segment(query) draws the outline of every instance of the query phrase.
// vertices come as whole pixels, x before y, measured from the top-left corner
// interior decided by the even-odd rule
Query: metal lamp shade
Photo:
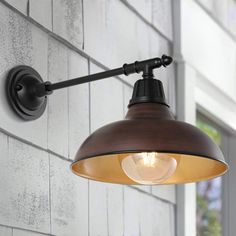
[[[128,156],[132,153],[149,152],[166,153],[177,160],[177,167],[175,173],[168,179],[161,184],[174,184],[194,182],[210,179],[221,175],[227,171],[228,167],[224,160],[222,153],[218,147],[210,138],[197,128],[189,124],[175,120],[168,106],[156,103],[139,103],[131,106],[124,120],[112,123],[97,130],[88,137],[77,152],[74,163],[72,165],[72,171],[78,175],[90,179],[107,182],[123,184],[138,184],[129,178],[124,172],[121,166],[122,159]]]

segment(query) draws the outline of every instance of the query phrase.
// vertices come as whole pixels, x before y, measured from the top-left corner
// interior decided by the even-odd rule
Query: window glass
[[[219,177],[209,181],[204,181],[197,183],[197,236],[222,236],[222,221],[221,217],[222,213],[222,179],[223,178]],[[197,122],[197,127],[213,139],[213,140],[217,145],[221,146],[221,134],[219,130],[212,125],[202,120],[198,119]]]

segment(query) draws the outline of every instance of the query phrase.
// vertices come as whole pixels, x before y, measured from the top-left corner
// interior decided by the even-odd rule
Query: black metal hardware
[[[164,55],[160,58],[155,58],[142,61],[137,61],[133,63],[129,64],[124,64],[122,67],[103,72],[98,73],[73,79],[52,84],[48,81],[44,82],[38,72],[32,68],[28,66],[17,66],[10,70],[7,79],[7,85],[6,83],[8,99],[11,105],[14,110],[19,116],[25,120],[33,120],[39,118],[43,113],[46,107],[47,101],[47,95],[49,95],[55,90],[81,84],[116,76],[123,74],[127,76],[130,74],[143,72],[143,76],[144,80],[149,79],[153,79],[153,70],[162,66],[166,67],[172,62],[172,58],[168,56]],[[133,97],[132,101],[136,103],[139,99],[141,102],[140,97],[135,99]],[[161,98],[165,104],[164,98]],[[156,82],[153,83],[156,85]]]
[[[171,64],[172,60],[172,58],[168,56],[164,55],[163,54],[162,58],[155,58],[138,62],[137,60],[135,63],[128,64],[124,64],[123,67],[118,68],[107,71],[94,74],[77,78],[52,84],[49,83],[40,85],[45,87],[45,93],[42,93],[42,96],[47,95],[47,93],[55,90],[80,84],[86,83],[94,81],[111,77],[121,75],[123,74],[127,76],[130,74],[143,72],[143,76],[144,78],[148,76],[153,75],[152,70],[163,66],[165,67]],[[42,87],[40,91],[43,91]]]
[[[141,79],[137,81],[136,82],[134,86],[132,98],[130,100],[128,107],[130,107],[135,104],[140,103],[157,103],[162,104],[168,106],[166,102],[165,97],[163,86],[161,81],[160,80],[152,79]]]
[[[47,101],[47,96],[37,96],[36,86],[43,83],[41,76],[32,68],[27,66],[23,66],[18,66],[10,70],[8,74],[6,86],[6,90],[9,102],[13,109],[19,116],[25,120],[32,120],[36,119],[42,115],[46,107]]]

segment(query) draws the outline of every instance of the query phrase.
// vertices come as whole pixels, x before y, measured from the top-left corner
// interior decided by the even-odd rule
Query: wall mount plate
[[[37,85],[43,83],[41,76],[32,68],[27,66],[21,65],[22,66],[17,66],[10,70],[7,77],[6,88],[9,102],[16,114],[25,120],[34,120],[38,118],[42,115],[45,110],[47,103],[47,96],[40,97],[36,95],[35,89]]]

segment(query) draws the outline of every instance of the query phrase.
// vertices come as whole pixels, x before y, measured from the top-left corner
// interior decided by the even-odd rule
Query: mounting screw
[[[23,86],[20,84],[16,84],[15,89],[17,91],[19,91],[23,89]]]

